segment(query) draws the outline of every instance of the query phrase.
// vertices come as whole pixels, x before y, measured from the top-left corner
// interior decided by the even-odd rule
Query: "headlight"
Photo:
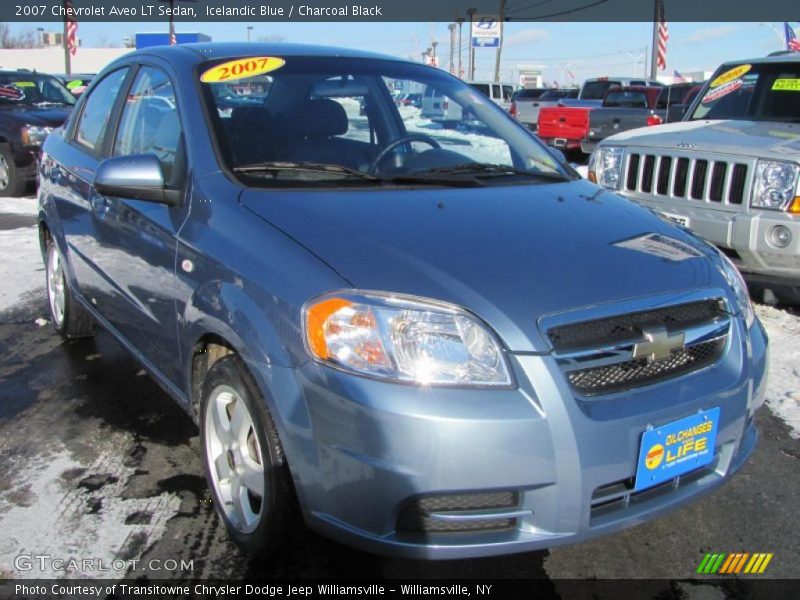
[[[430,385],[509,387],[512,381],[502,350],[493,333],[484,325],[458,307],[434,301],[398,295],[353,291],[325,295],[306,304],[303,310],[303,327],[307,349],[314,358],[350,372],[394,381]]]
[[[22,141],[24,145],[34,145],[38,146],[42,144],[47,136],[53,129],[52,127],[31,126],[27,126],[22,129],[21,134]]]
[[[751,202],[751,207],[773,210],[785,210],[793,201],[796,195],[798,176],[800,172],[800,166],[794,163],[776,161],[760,160],[756,163],[755,180]]]
[[[589,179],[605,188],[617,190],[620,189],[622,172],[622,165],[624,152],[623,148],[614,146],[600,146],[595,149],[590,158],[588,166],[589,175]]]
[[[736,298],[742,315],[745,320],[748,329],[752,326],[755,317],[747,286],[742,276],[739,271],[729,258],[719,251],[719,255],[721,260],[721,271],[734,292]]]

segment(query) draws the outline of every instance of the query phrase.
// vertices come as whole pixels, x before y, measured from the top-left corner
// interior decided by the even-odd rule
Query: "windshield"
[[[602,100],[609,89],[612,87],[621,85],[620,81],[601,80],[589,81],[587,80],[582,87],[579,98],[583,100]]]
[[[201,64],[199,73],[225,165],[250,185],[270,186],[329,182],[366,185],[405,181],[410,177],[422,184],[421,175],[430,176],[433,185],[479,180],[482,186],[502,182],[532,181],[536,176],[565,179],[572,177],[549,151],[485,96],[457,79],[437,69],[398,61],[331,57],[248,57],[241,60]],[[268,59],[279,65],[269,70],[270,85],[246,102],[231,102],[231,86],[245,85],[249,78],[241,77],[235,81],[213,81],[232,64],[257,64]]]
[[[24,72],[17,72],[13,73],[0,73],[0,105],[14,105],[35,106],[58,105],[72,106],[75,102],[74,96],[55,78],[34,73]]]
[[[773,121],[800,122],[800,62],[773,64],[743,64],[735,66],[727,65],[714,75],[691,115],[690,120],[708,119],[758,120]]]

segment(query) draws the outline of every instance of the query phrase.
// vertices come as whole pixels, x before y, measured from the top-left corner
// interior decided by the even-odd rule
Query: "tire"
[[[270,554],[287,542],[299,522],[296,497],[290,475],[273,420],[255,383],[240,359],[234,355],[228,355],[215,363],[204,379],[199,419],[202,456],[216,511],[232,539],[247,552]]]
[[[56,331],[65,339],[75,339],[91,337],[94,335],[94,320],[88,312],[74,297],[67,283],[63,267],[63,261],[54,242],[48,237],[46,244],[45,269],[46,275],[46,289],[52,324]]]
[[[24,195],[27,189],[27,181],[22,176],[17,168],[12,155],[8,147],[4,145],[0,145],[0,196],[20,196]]]

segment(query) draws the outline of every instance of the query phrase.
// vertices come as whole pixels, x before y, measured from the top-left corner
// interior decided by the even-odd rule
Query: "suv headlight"
[[[42,144],[47,136],[53,129],[52,127],[36,126],[27,126],[22,128],[21,135],[22,141],[24,145],[33,145],[38,146]]]
[[[592,154],[589,160],[588,167],[588,179],[606,188],[610,189],[619,190],[621,185],[622,169],[624,151],[622,147],[612,146],[598,146]]]
[[[737,268],[728,257],[718,250],[721,262],[721,270],[725,278],[732,289],[736,298],[741,314],[744,319],[748,329],[754,324],[755,317],[747,286],[741,274]]]
[[[453,305],[420,298],[373,292],[348,291],[328,294],[310,301],[303,308],[303,329],[307,350],[315,359],[350,372],[393,381],[429,385],[492,387],[509,387],[513,383],[503,352],[494,334],[473,316]]]
[[[772,210],[786,210],[796,197],[798,178],[800,171],[800,166],[794,163],[768,160],[758,160],[755,169],[755,178],[751,200],[751,207]]]

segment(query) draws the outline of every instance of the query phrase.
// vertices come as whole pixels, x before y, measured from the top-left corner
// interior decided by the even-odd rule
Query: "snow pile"
[[[0,290],[0,314],[19,304],[30,303],[44,296],[45,277],[44,266],[39,246],[37,226],[0,231]],[[5,208],[6,197],[0,201],[0,214]]]
[[[767,330],[770,340],[770,368],[766,398],[767,406],[790,427],[792,436],[800,439],[800,318],[782,310],[762,305],[755,305],[757,315]]]
[[[0,213],[13,214],[19,215],[34,216],[38,214],[38,202],[37,198],[33,197],[14,198],[8,197],[0,198]]]

